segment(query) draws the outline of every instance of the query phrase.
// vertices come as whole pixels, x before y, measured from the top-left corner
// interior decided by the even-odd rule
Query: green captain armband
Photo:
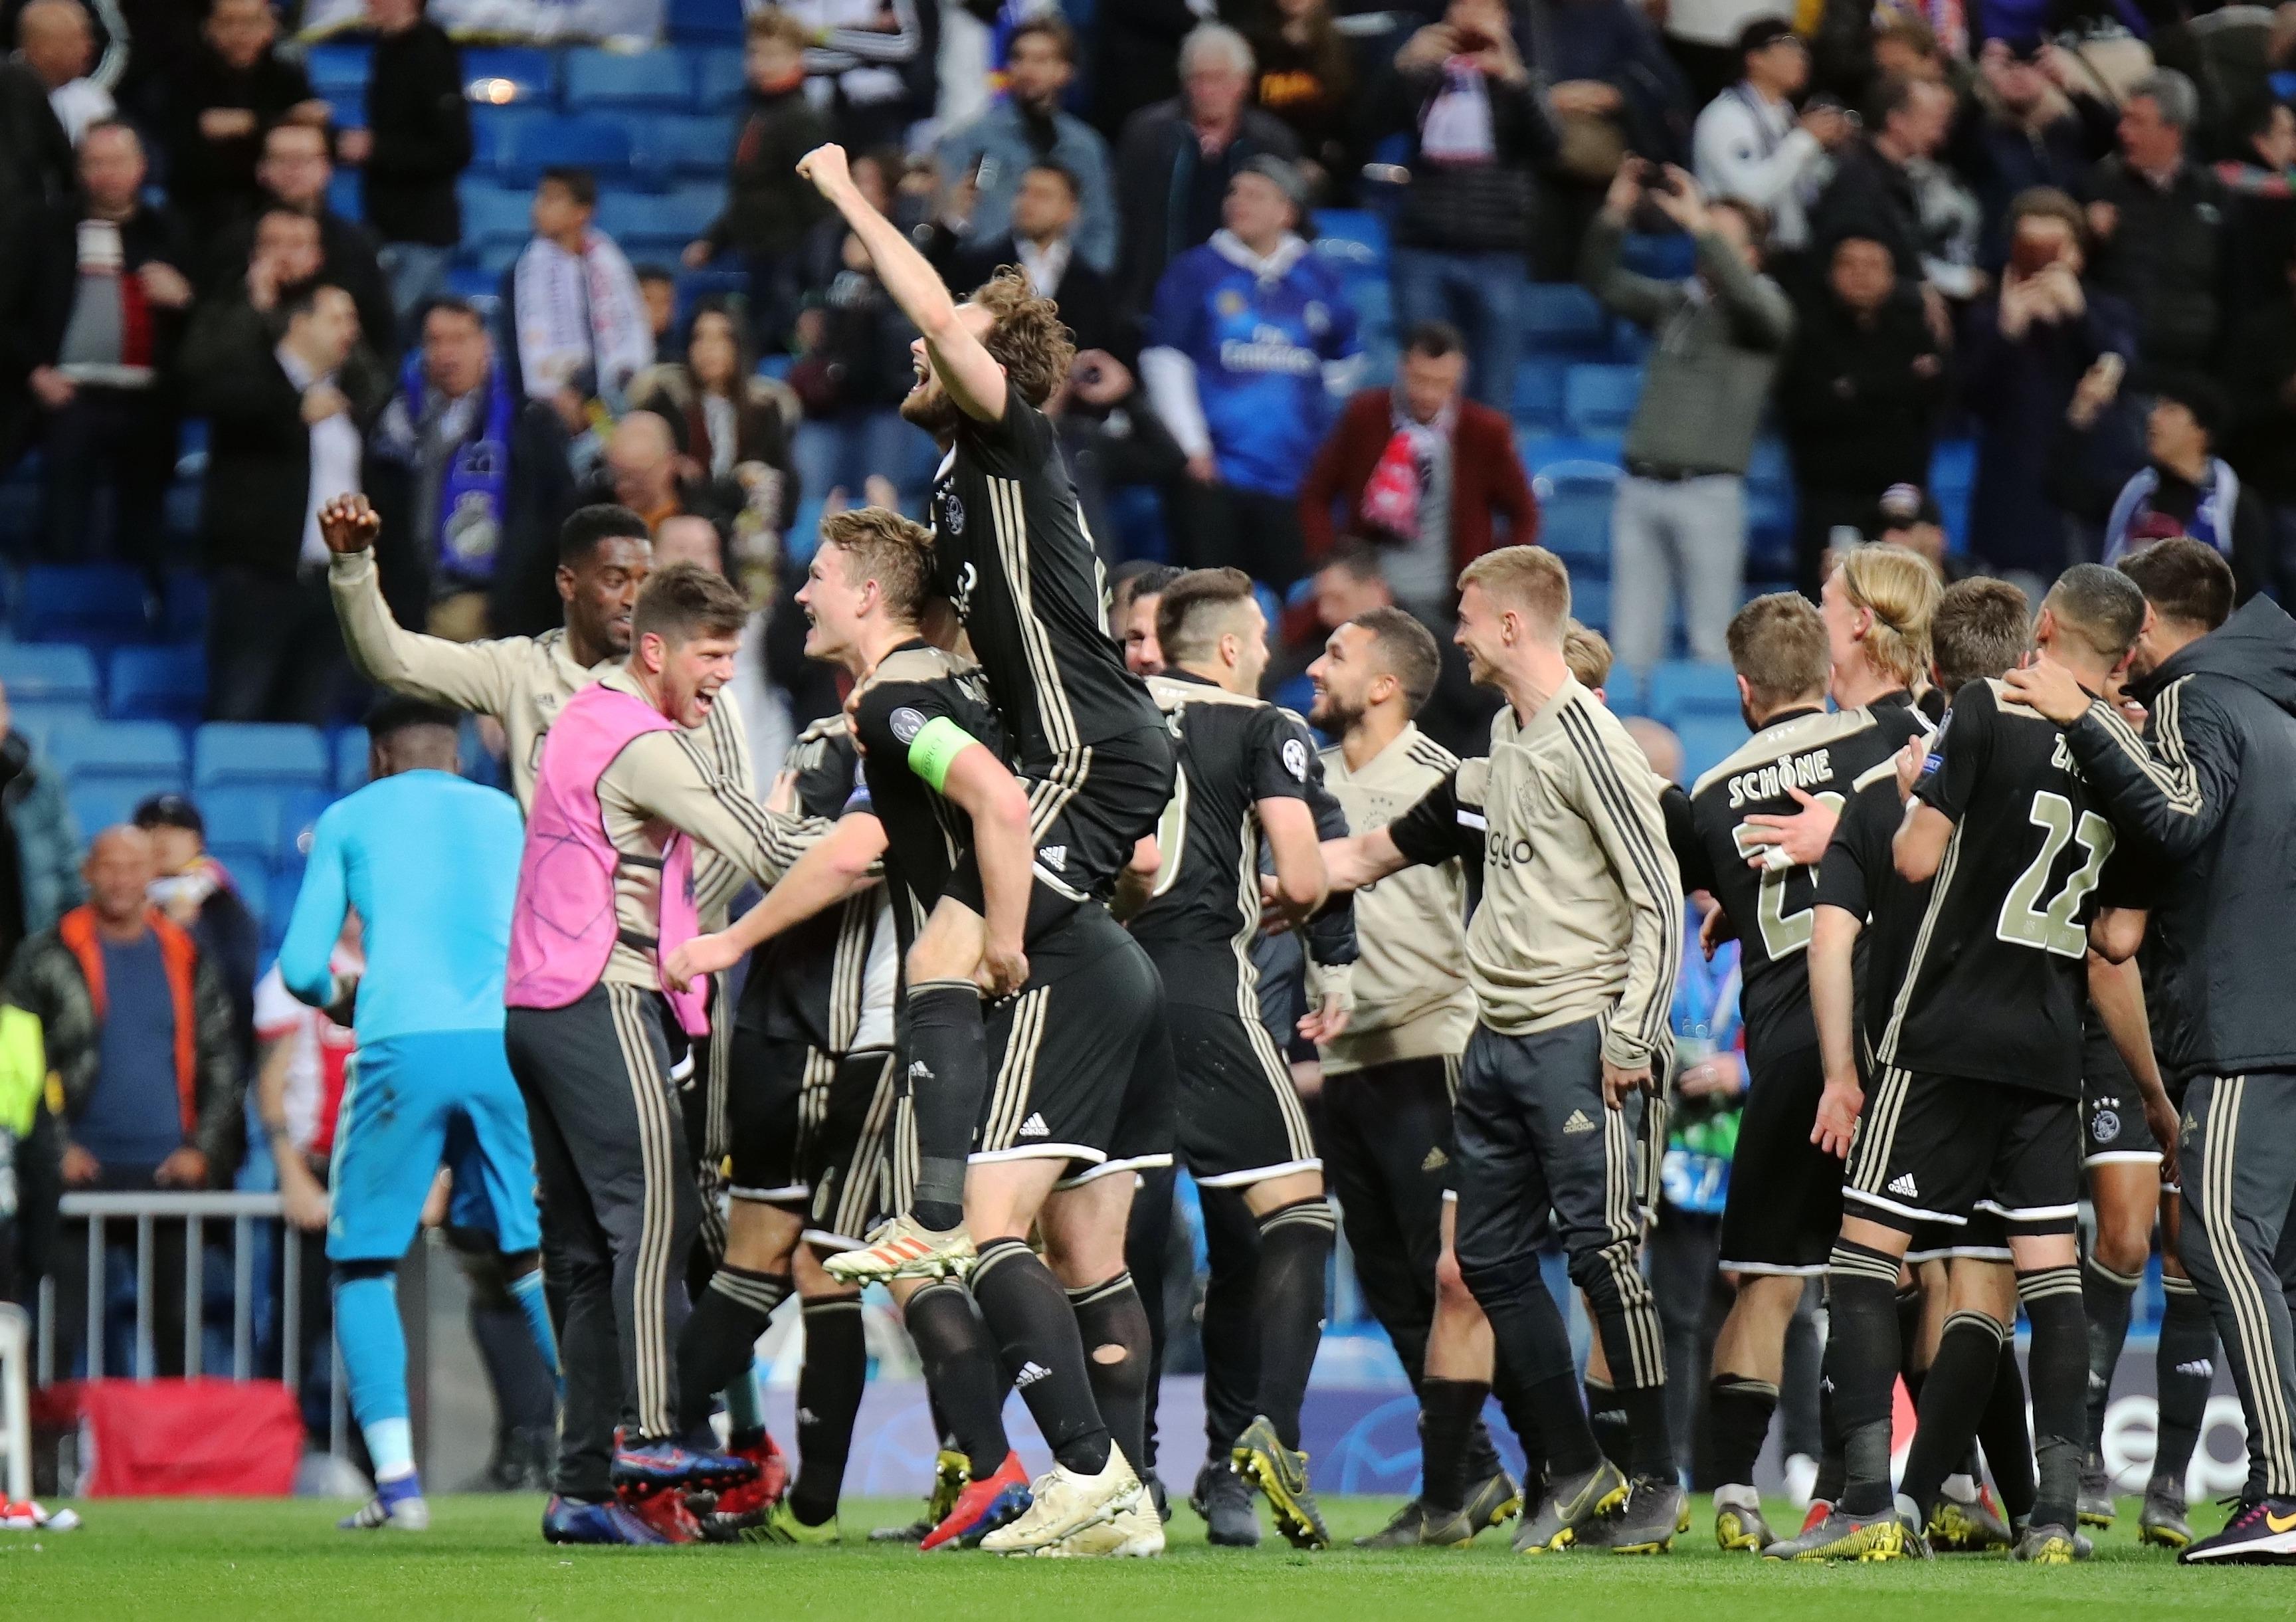
[[[907,760],[912,770],[938,793],[942,791],[950,765],[964,750],[979,742],[947,717],[936,717],[924,725],[909,743]]]

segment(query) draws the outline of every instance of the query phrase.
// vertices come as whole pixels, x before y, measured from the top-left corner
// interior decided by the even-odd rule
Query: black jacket
[[[1891,483],[1926,484],[1938,416],[1947,390],[1942,357],[1918,299],[1903,289],[1877,310],[1870,325],[1862,323],[1829,292],[1801,311],[1775,395],[1802,485],[1879,497]]]
[[[25,379],[35,366],[55,364],[70,316],[78,284],[78,232],[86,210],[71,200],[45,210],[11,241],[0,263],[0,377],[12,383]],[[190,277],[193,268],[188,235],[172,210],[144,205],[119,226],[125,274],[134,275],[151,263],[166,264]],[[189,312],[152,307],[154,366],[164,372],[171,364]]]
[[[2255,309],[2236,327],[2226,357],[2226,379],[2233,393],[2239,415],[2225,455],[2252,488],[2277,504],[2296,503],[2296,300],[2284,296]]]
[[[1394,235],[1401,245],[1456,252],[1521,251],[1529,242],[1535,202],[1534,169],[1555,155],[1560,141],[1529,82],[1513,86],[1495,78],[1487,81],[1495,156],[1490,163],[1446,164],[1429,161],[1419,152],[1417,134],[1433,101],[1445,88],[1440,68],[1392,74],[1381,128],[1413,131],[1408,159],[1412,184],[1403,188]]]
[[[363,342],[387,361],[396,357],[399,349],[396,315],[387,279],[381,269],[375,242],[366,228],[328,210],[319,213],[322,263],[320,276],[349,292],[358,312]],[[214,238],[201,282],[202,297],[216,294],[235,284],[243,285],[258,228],[257,216],[242,216]]]
[[[168,78],[168,96],[171,117],[164,144],[170,158],[169,195],[202,236],[259,197],[255,174],[265,133],[291,108],[314,97],[305,69],[273,48],[243,70],[231,68],[205,40]],[[215,141],[201,132],[201,115],[210,109],[244,109],[257,115],[253,131]]]
[[[52,108],[45,86],[29,68],[19,62],[0,60],[0,224],[5,224],[46,204],[62,201],[76,187],[76,162],[69,137]]]
[[[453,246],[462,233],[455,180],[472,161],[473,145],[458,50],[443,30],[426,19],[398,34],[381,36],[375,44],[365,104],[374,146],[365,168],[365,214],[381,241]]]
[[[800,88],[775,95],[752,94],[728,160],[726,209],[704,234],[714,252],[734,251],[763,257],[794,253],[811,226],[828,216],[829,207],[811,183],[795,172],[795,165],[808,152],[834,138],[828,123]]]
[[[1098,349],[1123,355],[1115,292],[1110,277],[1095,269],[1079,253],[1072,251],[1055,294],[1062,319],[1069,325],[1079,350]],[[950,284],[960,297],[988,279],[999,267],[1021,263],[1014,239],[1009,235],[976,251],[959,251],[954,258]]]
[[[1915,185],[1904,168],[1874,149],[1868,140],[1851,142],[1837,157],[1834,174],[1812,207],[1808,220],[1813,264],[1824,264],[1841,240],[1853,236],[1876,241],[1890,250],[1899,279],[1909,284],[1925,279],[1922,259],[1927,244]]]
[[[2151,869],[2148,985],[2163,1074],[2183,1076],[2296,1069],[2296,998],[2290,995],[2284,956],[2276,949],[2296,910],[2296,620],[2261,597],[2238,610],[2223,628],[2179,651],[2131,690],[2150,710],[2146,737],[2140,739],[2109,704],[2098,703],[2064,733],[2082,770],[2103,796],[2123,841]]]
[[[2188,161],[2165,192],[2114,156],[2097,165],[2089,200],[2111,204],[2118,216],[2114,229],[2089,256],[2088,280],[2128,300],[2137,312],[2139,367],[2204,369],[2215,358],[2225,309],[2226,193],[2215,174]]]
[[[1247,160],[1266,153],[1295,162],[1300,155],[1298,140],[1287,125],[1254,106],[1242,109],[1236,136],[1217,159],[1205,160],[1182,101],[1176,99],[1142,109],[1126,126],[1117,155],[1116,188],[1121,218],[1119,291],[1128,310],[1143,313],[1152,304],[1154,290],[1168,260],[1207,241],[1220,224],[1220,206],[1228,181]]]

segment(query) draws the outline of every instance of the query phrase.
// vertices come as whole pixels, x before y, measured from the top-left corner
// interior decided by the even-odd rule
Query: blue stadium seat
[[[1563,559],[1576,581],[1583,576],[1599,578],[1608,576],[1610,558],[1610,517],[1615,492],[1616,470],[1602,463],[1565,462],[1552,465],[1536,476],[1533,488],[1540,505],[1539,541]]]
[[[1522,359],[1517,369],[1512,414],[1518,425],[1543,432],[1554,432],[1562,426],[1563,390],[1568,364],[1540,356]]]
[[[117,781],[98,781],[84,786],[74,786],[66,797],[72,818],[84,838],[109,827],[128,822],[145,794],[132,784]]]
[[[206,724],[198,729],[193,745],[193,785],[202,795],[213,789],[257,786],[283,789],[323,787],[329,779],[329,764],[324,736],[314,728],[289,724],[224,722]]]
[[[338,795],[347,795],[365,785],[369,771],[369,737],[362,729],[351,728],[338,733],[333,743],[333,786]]]
[[[165,579],[163,634],[170,642],[192,642],[203,637],[207,628],[209,593],[207,576],[195,569],[171,570]]]
[[[739,44],[743,37],[743,10],[740,0],[669,0],[666,21],[668,37],[685,44]]]
[[[677,53],[664,48],[633,54],[594,48],[576,48],[565,55],[562,102],[569,111],[578,112],[595,108],[650,108],[680,111],[691,105],[692,87],[685,62]]]
[[[78,704],[92,711],[98,696],[96,665],[86,647],[72,646],[31,646],[0,643],[0,682],[12,708],[27,703]]]
[[[502,179],[501,171],[520,133],[536,124],[553,120],[557,115],[540,105],[491,106],[481,104],[472,108],[474,155],[472,173]]]
[[[662,184],[681,177],[723,175],[737,132],[734,119],[716,115],[674,116],[667,114],[647,119],[638,131],[635,158],[636,167],[650,179]]]
[[[331,179],[327,192],[327,206],[334,213],[347,219],[363,220],[363,176],[359,171],[345,169],[337,170]]]
[[[1688,788],[1743,743],[1748,736],[1742,720],[1734,716],[1693,715],[1669,723],[1683,743],[1685,758],[1683,787]]]
[[[548,101],[554,86],[554,61],[548,50],[521,46],[492,47],[465,47],[461,54],[467,99],[483,107],[498,107]]]
[[[631,164],[633,142],[627,126],[608,117],[568,117],[535,119],[514,125],[507,138],[507,151],[499,161],[504,178],[513,184],[531,185],[546,167],[560,166],[587,168],[605,181],[626,172]]]
[[[1616,713],[1622,715],[1639,715],[1644,713],[1642,683],[1630,667],[1616,663],[1603,685],[1607,706]],[[1574,580],[1574,617],[1585,618],[1578,613],[1578,586]]]
[[[357,99],[362,96],[371,73],[372,48],[364,43],[332,42],[316,44],[307,49],[304,67],[316,94],[332,99],[345,93]]]
[[[209,849],[234,871],[268,867],[278,846],[283,821],[283,795],[271,788],[241,786],[201,790],[196,800],[206,823],[206,842]]]
[[[1590,437],[1521,433],[1517,435],[1517,449],[1528,470],[1535,475],[1565,463],[1587,462],[1618,469],[1622,465],[1622,440],[1617,435]]]
[[[510,240],[522,243],[531,233],[531,192],[497,185],[482,179],[465,177],[457,187],[463,210],[463,241],[467,243],[490,240]]]
[[[318,818],[337,797],[331,788],[296,790],[282,799],[278,833],[274,852],[275,864],[290,864],[299,868],[308,859]],[[465,727],[475,727],[475,720],[466,717]]]
[[[629,239],[675,239],[681,247],[705,231],[722,210],[725,193],[722,185],[684,185],[664,193],[655,194],[618,188],[602,193],[597,218],[599,227],[626,244]]]
[[[102,783],[132,783],[144,794],[182,790],[187,762],[181,733],[176,727],[158,720],[114,720],[55,733],[49,741],[48,756],[76,788]]]
[[[323,96],[328,106],[330,121],[336,129],[362,129],[368,127],[364,90],[351,92]]]
[[[1651,672],[1646,697],[1649,713],[1679,730],[1684,721],[1693,717],[1726,719],[1743,731],[1734,674],[1729,665],[1685,660],[1662,663]]]
[[[1572,579],[1572,614],[1582,623],[1598,630],[1607,631],[1610,624],[1611,583],[1607,579]]]
[[[1610,320],[1593,294],[1577,284],[1536,283],[1527,285],[1521,305],[1523,342],[1528,353],[1593,358],[1607,351]]]
[[[120,565],[35,566],[26,569],[15,607],[15,630],[20,639],[32,642],[113,641],[141,639],[146,633],[144,576],[136,570]]]
[[[100,721],[92,701],[74,700],[17,702],[12,698],[8,706],[11,729],[22,734],[38,749],[45,750],[53,739],[70,730],[94,726]]]
[[[283,936],[285,916],[292,899],[290,893],[275,910],[267,870],[251,861],[232,868],[231,876],[234,886],[250,915],[263,930],[265,956],[275,956],[280,941]],[[279,915],[275,926],[274,910]]]
[[[748,95],[741,50],[701,50],[687,54],[693,83],[694,104],[700,111],[713,112],[733,111],[740,107]]]
[[[450,268],[447,276],[448,290],[455,295],[471,301],[483,296],[491,298],[499,287],[501,274],[510,262],[507,257],[495,257],[489,264],[488,253],[480,252],[473,263],[459,263]],[[503,251],[505,256],[509,251],[506,247]]]
[[[1389,235],[1384,219],[1371,211],[1354,210],[1317,210],[1313,216],[1316,235],[1313,245],[1317,255],[1353,286],[1357,282],[1387,279],[1390,256]]]
[[[125,646],[113,651],[109,668],[108,713],[121,720],[162,721],[180,726],[196,724],[204,713],[207,683],[207,656],[202,645],[190,643],[146,646]]]
[[[1570,367],[1564,383],[1563,414],[1566,425],[1574,435],[1623,433],[1630,422],[1641,391],[1644,373],[1638,367],[1604,364],[1579,364]]]

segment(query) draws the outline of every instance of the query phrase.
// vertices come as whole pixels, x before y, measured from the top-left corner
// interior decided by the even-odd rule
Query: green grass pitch
[[[2285,1618],[2296,1611],[2296,1571],[2251,1568],[2186,1569],[2135,1544],[2133,1500],[2088,1565],[2038,1570],[1974,1557],[1865,1567],[1785,1567],[1720,1553],[1711,1543],[1710,1506],[1697,1500],[1693,1530],[1669,1557],[1512,1556],[1504,1532],[1487,1533],[1470,1551],[1299,1553],[1273,1539],[1254,1551],[1211,1550],[1185,1508],[1172,1523],[1172,1548],[1162,1560],[1097,1562],[1001,1560],[977,1553],[935,1556],[859,1541],[821,1552],[743,1546],[642,1550],[548,1548],[538,1540],[538,1497],[434,1498],[434,1528],[426,1535],[337,1533],[332,1522],[349,1507],[315,1501],[89,1503],[79,1506],[88,1524],[71,1534],[0,1534],[0,1614],[12,1622],[127,1618],[172,1622],[448,1618],[678,1622],[689,1618],[997,1618],[997,1622],[1134,1622],[1142,1618],[1315,1618],[1316,1622],[1397,1622],[1483,1618],[1730,1622],[1824,1617],[1829,1622],[2058,1618]],[[1327,1504],[1335,1532],[1347,1538],[1378,1527],[1394,1501],[1351,1498]],[[848,1505],[848,1536],[914,1514],[914,1503],[866,1501]],[[2204,1506],[2195,1519],[2213,1528],[2218,1512]]]

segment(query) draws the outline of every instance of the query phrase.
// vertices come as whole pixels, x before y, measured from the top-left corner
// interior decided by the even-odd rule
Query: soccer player
[[[1670,1548],[1683,1503],[1664,1416],[1662,1329],[1635,1256],[1645,1214],[1635,1190],[1647,1099],[1670,1051],[1669,1014],[1683,943],[1680,872],[1667,841],[1656,779],[1625,728],[1571,677],[1562,653],[1570,605],[1568,572],[1549,551],[1523,545],[1488,553],[1462,572],[1458,639],[1476,681],[1505,696],[1488,760],[1469,761],[1389,827],[1325,847],[1334,887],[1358,889],[1414,863],[1438,864],[1456,853],[1459,827],[1480,827],[1485,852],[1483,898],[1468,929],[1468,963],[1479,1020],[1465,1053],[1456,1115],[1456,1254],[1463,1276],[1490,1321],[1499,1358],[1522,1387],[1546,1456],[1550,1486],[1513,1540],[1519,1552],[1555,1552],[1576,1544],[1631,1553]],[[1601,1454],[1580,1403],[1568,1335],[1539,1268],[1539,1247],[1558,1226],[1574,1280],[1587,1293],[1630,1429],[1634,1483]]]
[[[922,336],[912,347],[918,383],[900,408],[906,419],[931,433],[946,453],[932,490],[934,583],[955,606],[987,679],[1029,804],[1029,830],[1041,883],[1071,899],[1105,901],[1171,795],[1172,754],[1158,714],[1108,633],[1102,570],[1043,405],[1067,378],[1075,348],[1053,301],[1034,294],[1020,271],[1007,268],[959,305],[904,232],[874,209],[851,180],[842,148],[826,144],[798,164],[866,250],[888,292]],[[830,1272],[850,1281],[962,1265],[970,1253],[963,1217],[967,1151],[988,1085],[979,976],[995,997],[1021,990],[1021,943],[989,930],[975,879],[963,873],[919,934],[906,967],[908,1042],[935,1083],[913,1091],[920,1160],[912,1209],[870,1246],[831,1258]]]
[[[758,805],[747,783],[724,778],[704,728],[731,668],[749,607],[724,578],[682,563],[651,578],[632,612],[633,652],[627,664],[584,687],[558,711],[537,764],[505,985],[505,1044],[533,1124],[549,1261],[562,1278],[566,1383],[555,1498],[544,1527],[554,1541],[619,1486],[663,1541],[691,1541],[699,1532],[679,1494],[687,1486],[731,1486],[757,1476],[758,1464],[683,1443],[707,1416],[709,1393],[680,1392],[676,1349],[689,1306],[681,1267],[701,1217],[683,1120],[669,1086],[673,1027],[688,1040],[708,1029],[701,997],[667,991],[660,959],[695,934],[695,844],[703,844],[767,886],[801,850],[799,825]]]
[[[456,777],[456,714],[417,700],[386,698],[369,718],[371,783],[322,813],[277,967],[290,992],[312,1007],[332,1007],[356,990],[357,1074],[343,1105],[332,1167],[327,1250],[332,1274],[336,1330],[357,1417],[374,1465],[375,1497],[341,1524],[346,1528],[426,1529],[430,1518],[414,1459],[395,1269],[414,1238],[440,1161],[454,1166],[458,1224],[490,1227],[505,1258],[511,1289],[547,1363],[557,1357],[538,1268],[533,1151],[524,1105],[502,1056],[502,992],[522,823],[511,798]],[[331,962],[348,910],[362,920],[366,968],[351,986],[341,984]]]
[[[1321,1146],[1365,1299],[1389,1335],[1420,1400],[1423,1489],[1381,1532],[1358,1540],[1359,1547],[1456,1546],[1505,1519],[1521,1502],[1480,1419],[1495,1371],[1489,1326],[1461,1278],[1453,1247],[1453,1110],[1461,1058],[1475,1019],[1466,956],[1467,877],[1462,860],[1406,869],[1354,898],[1360,957],[1353,975],[1355,1005],[1347,1030],[1318,1044],[1324,1076]],[[1431,632],[1402,610],[1385,606],[1361,614],[1333,630],[1308,673],[1316,693],[1309,721],[1341,741],[1321,755],[1325,785],[1345,809],[1352,832],[1388,824],[1457,768],[1457,759],[1420,733],[1412,720],[1439,677],[1440,652]]]
[[[1304,921],[1326,898],[1324,869],[1309,791],[1315,751],[1304,724],[1254,696],[1267,658],[1266,621],[1247,576],[1233,569],[1185,573],[1162,590],[1156,628],[1166,669],[1149,687],[1178,742],[1179,786],[1156,840],[1160,861],[1151,895],[1128,921],[1161,975],[1179,1090],[1180,1156],[1201,1189],[1239,1191],[1260,1236],[1256,1300],[1259,1379],[1254,1416],[1238,1436],[1211,1438],[1228,1456],[1208,1460],[1195,1494],[1205,1512],[1226,1466],[1266,1494],[1283,1535],[1300,1547],[1327,1547],[1331,1538],[1310,1490],[1298,1430],[1300,1410],[1321,1334],[1325,1267],[1337,1233],[1314,1140],[1287,1065],[1259,1017],[1258,976],[1249,951],[1260,920],[1258,852],[1263,843],[1272,856],[1281,906],[1293,921]]]
[[[1811,1017],[1807,956],[1817,866],[1793,862],[1783,845],[1762,844],[1749,819],[1756,814],[1790,814],[1799,801],[1841,805],[1866,775],[1887,768],[1903,745],[1928,727],[1908,703],[1824,708],[1831,661],[1827,623],[1820,610],[1797,593],[1758,597],[1733,617],[1726,638],[1751,738],[1693,784],[1691,799],[1696,840],[1681,862],[1685,885],[1714,893],[1740,940],[1749,1086],[1719,1235],[1720,1267],[1738,1276],[1736,1298],[1716,1338],[1707,1414],[1717,1474],[1716,1537],[1723,1549],[1759,1551],[1774,1541],[1753,1485],[1754,1466],[1777,1404],[1787,1329],[1808,1279],[1822,1274],[1841,1221],[1840,1165],[1809,1140],[1824,1077]],[[1927,664],[1929,620],[1938,595],[1934,577],[1911,553],[1877,562],[1903,572],[1906,608],[1898,625],[1874,623],[1860,649],[1889,644],[1891,666]]]
[[[1892,846],[1897,872],[1910,884],[1935,878],[1876,1057],[1873,1097],[1845,1099],[1830,1085],[1816,1126],[1822,1148],[1849,1154],[1841,1232],[1831,1261],[1833,1338],[1827,1358],[1848,1471],[1842,1496],[1825,1522],[1798,1542],[1801,1558],[1900,1558],[1917,1546],[1925,1505],[1890,1497],[1890,1404],[1900,1354],[1896,1286],[1915,1227],[1924,1221],[1964,1228],[1981,1203],[2007,1223],[2021,1300],[2032,1323],[2031,1373],[2038,1459],[2037,1500],[2017,1557],[2048,1564],[2073,1560],[2086,1353],[2075,1238],[2079,1167],[2079,1000],[2087,956],[2086,921],[2116,836],[2088,785],[2073,769],[2059,728],[1988,681],[1965,684],[1911,786],[1912,802]],[[2144,617],[2143,597],[2122,577],[2095,565],[2075,565],[2050,590],[2035,632],[2039,656],[2084,689],[2101,692],[2124,666]]]

